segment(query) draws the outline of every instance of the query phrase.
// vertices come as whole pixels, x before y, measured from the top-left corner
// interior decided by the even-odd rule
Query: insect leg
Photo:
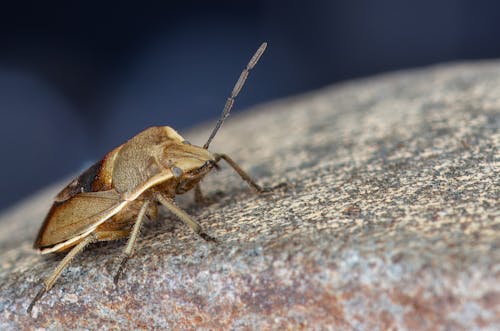
[[[73,248],[72,248],[58,265],[49,277],[44,280],[44,286],[37,294],[33,300],[28,307],[27,312],[30,313],[34,305],[42,296],[42,295],[50,290],[65,268],[66,268],[73,258],[89,244],[96,241],[97,239],[94,233],[91,233]]]
[[[174,204],[172,200],[168,198],[161,194],[157,194],[157,200],[164,206],[168,209],[175,215],[183,222],[187,225],[197,234],[202,238],[207,241],[212,241],[216,242],[216,239],[203,232],[201,226],[195,221],[184,211]]]
[[[198,182],[195,187],[194,196],[195,202],[199,204],[204,203],[205,201],[203,194],[201,190],[200,184]]]
[[[116,274],[114,278],[114,284],[117,285],[120,277],[123,273],[124,267],[126,263],[134,251],[134,247],[146,212],[150,201],[145,201],[142,206],[140,210],[135,223],[132,230],[128,241],[123,253],[123,257]]]
[[[221,158],[222,159],[228,163],[238,174],[255,192],[259,194],[262,193],[269,192],[273,189],[272,188],[264,187],[262,187],[255,182],[243,169],[241,169],[239,165],[227,155],[225,154],[215,154],[215,162],[219,162]]]

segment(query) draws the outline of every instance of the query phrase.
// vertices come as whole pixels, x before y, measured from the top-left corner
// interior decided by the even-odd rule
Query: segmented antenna
[[[220,118],[217,123],[206,143],[204,144],[203,148],[207,149],[212,140],[222,125],[224,121],[228,116],[236,98],[240,92],[250,72],[254,67],[257,63],[264,52],[267,46],[267,42],[263,42],[259,48],[250,60],[245,69],[241,73],[238,80],[234,86],[232,91],[230,97],[228,97],[224,108]]]

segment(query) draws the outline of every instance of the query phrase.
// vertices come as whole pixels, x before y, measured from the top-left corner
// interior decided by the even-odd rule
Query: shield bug
[[[43,285],[27,309],[29,313],[38,299],[53,287],[55,282],[74,257],[88,245],[98,241],[109,241],[128,237],[128,242],[124,249],[122,259],[113,281],[117,284],[126,262],[133,253],[141,225],[145,217],[156,218],[158,214],[158,205],[164,206],[202,238],[208,241],[216,240],[204,232],[199,224],[174,203],[175,196],[194,189],[196,201],[203,200],[199,184],[200,180],[217,165],[220,160],[226,161],[256,193],[261,193],[271,190],[260,186],[226,154],[208,152],[209,145],[231,110],[235,99],[243,86],[250,72],[266,49],[267,44],[263,42],[242,72],[226,102],[221,116],[203,147],[191,145],[173,129],[167,126],[157,126],[148,128],[108,153],[103,159],[92,166],[75,179],[58,194],[40,229],[34,246],[41,254],[68,251],[53,272],[43,281]]]

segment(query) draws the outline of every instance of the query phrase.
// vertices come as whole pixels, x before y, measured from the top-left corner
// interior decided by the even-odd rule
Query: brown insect
[[[39,232],[33,247],[43,254],[70,250],[51,274],[44,280],[43,285],[27,309],[29,314],[37,300],[54,286],[55,282],[74,257],[92,242],[107,241],[128,237],[128,241],[123,253],[123,257],[113,281],[117,284],[127,261],[133,253],[138,234],[145,216],[157,218],[159,203],[168,209],[202,238],[208,241],[216,241],[204,232],[200,225],[174,203],[175,196],[195,188],[195,201],[203,201],[199,183],[201,179],[216,166],[220,160],[225,160],[257,194],[271,190],[261,187],[227,155],[208,151],[209,145],[229,113],[250,71],[254,67],[265,50],[267,44],[263,43],[253,56],[241,74],[225,104],[221,117],[203,147],[191,145],[173,129],[167,126],[150,127],[107,154],[103,159],[92,166],[62,190],[57,196]]]

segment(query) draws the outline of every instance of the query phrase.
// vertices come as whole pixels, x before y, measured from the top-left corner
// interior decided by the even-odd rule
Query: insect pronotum
[[[263,42],[242,72],[226,102],[221,116],[203,147],[191,145],[173,129],[167,126],[157,126],[148,128],[108,153],[103,159],[92,166],[75,179],[58,194],[39,231],[34,247],[44,254],[69,250],[52,273],[43,281],[43,285],[26,310],[30,313],[34,305],[44,294],[51,289],[58,278],[74,257],[88,245],[98,241],[108,241],[128,237],[128,241],[123,251],[123,257],[114,278],[116,286],[127,262],[133,253],[141,225],[145,217],[156,218],[158,214],[158,204],[164,206],[202,238],[208,241],[216,240],[204,232],[199,224],[174,203],[175,195],[184,193],[194,188],[196,201],[203,201],[199,183],[202,178],[217,165],[220,160],[226,161],[256,193],[261,193],[271,190],[260,186],[226,154],[209,152],[208,147],[229,113],[250,72],[266,49],[267,44]]]

